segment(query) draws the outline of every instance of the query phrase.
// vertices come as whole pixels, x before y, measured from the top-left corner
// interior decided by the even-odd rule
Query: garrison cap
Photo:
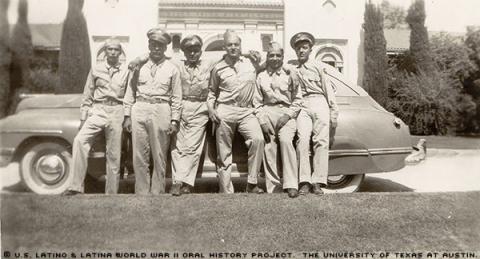
[[[314,36],[311,34],[307,32],[301,32],[297,33],[293,36],[292,37],[290,41],[290,44],[293,49],[295,49],[295,46],[298,42],[305,41],[309,42],[312,46],[314,44],[315,40]]]
[[[201,38],[197,35],[188,35],[181,41],[180,45],[180,49],[183,51],[188,48],[194,46],[198,46],[202,47],[203,46],[203,42]]]
[[[120,49],[121,51],[122,49],[122,47],[120,41],[118,39],[111,37],[112,38],[108,38],[104,43],[104,47],[106,48],[111,47],[116,47]]]
[[[267,53],[269,53],[273,51],[279,50],[283,54],[284,51],[280,44],[277,42],[272,42],[274,41],[270,42],[269,47],[268,45]]]
[[[170,44],[171,42],[171,38],[169,34],[164,30],[160,28],[156,27],[158,28],[153,28],[148,31],[147,34],[148,39],[160,42],[166,45]]]

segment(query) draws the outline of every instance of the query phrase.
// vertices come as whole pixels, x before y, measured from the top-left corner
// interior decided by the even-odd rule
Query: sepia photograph
[[[0,258],[399,258],[480,258],[480,0],[55,0],[0,0]]]

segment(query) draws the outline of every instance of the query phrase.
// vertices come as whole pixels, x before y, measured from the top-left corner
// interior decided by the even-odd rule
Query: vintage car
[[[69,95],[40,95],[27,98],[20,102],[15,114],[0,120],[0,166],[4,166],[13,161],[19,161],[22,181],[31,191],[41,194],[61,194],[68,186],[72,178],[72,164],[71,147],[79,125],[81,95],[71,94]],[[338,124],[330,151],[328,187],[327,192],[353,192],[357,190],[367,173],[377,173],[398,170],[405,166],[405,159],[412,151],[409,129],[400,119],[388,112],[372,99],[362,88],[343,79],[342,75],[334,69],[328,69],[328,76],[335,86],[340,113]],[[199,168],[197,178],[216,177],[215,154],[215,141],[209,129],[204,151],[203,167]],[[105,172],[104,141],[99,140],[91,150],[88,173],[95,179],[101,179]],[[233,158],[234,163],[232,177],[245,177],[247,169],[247,150],[240,135],[234,139]]]

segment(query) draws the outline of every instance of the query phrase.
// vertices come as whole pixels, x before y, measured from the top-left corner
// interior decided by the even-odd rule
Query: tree
[[[87,25],[84,17],[82,11],[84,0],[69,0],[67,15],[63,25],[62,36],[61,41],[59,63],[60,83],[55,92],[58,93],[81,93],[83,89],[91,64],[89,40]]]
[[[383,0],[380,6],[380,8],[383,14],[384,22],[384,28],[389,29],[404,29],[408,27],[408,25],[405,20],[406,13],[403,7],[394,5],[389,2],[390,1],[384,0]]]
[[[9,35],[9,26],[7,18],[7,12],[9,4],[9,0],[0,1],[0,79],[0,118],[5,117],[7,113],[9,92],[10,84],[10,62]]]
[[[469,57],[471,61],[475,63],[479,69],[472,73],[470,75],[464,82],[464,88],[466,92],[472,96],[477,105],[476,115],[474,117],[470,122],[469,128],[471,132],[480,133],[480,26],[475,27],[469,26],[467,28],[467,32],[465,42],[466,46],[471,50]]]
[[[421,70],[427,73],[432,73],[436,70],[435,65],[433,59],[431,55],[427,30],[424,25],[426,16],[425,11],[425,6],[423,0],[415,0],[409,8],[406,20],[409,25],[411,31],[410,34],[410,52],[414,58],[417,70]]]
[[[387,75],[386,70],[388,66],[386,51],[386,42],[383,31],[383,16],[379,8],[369,1],[365,6],[364,21],[363,27],[365,36],[364,45],[364,69],[363,86],[376,101],[383,105],[386,101],[387,93]]]
[[[32,57],[33,57],[33,48],[31,34],[27,19],[28,13],[28,5],[27,0],[20,0],[18,3],[18,21],[13,29],[12,36],[10,40],[11,57],[10,78],[10,86],[8,104],[9,114],[14,111],[19,100],[18,96],[22,88],[25,89],[29,86],[30,78],[29,69]]]
[[[472,50],[468,48],[462,37],[456,37],[452,36],[447,33],[440,33],[440,34],[432,36],[430,44],[433,57],[437,68],[447,76],[450,78],[451,87],[458,90],[457,105],[457,109],[459,116],[458,124],[456,128],[457,132],[461,132],[472,131],[471,127],[471,123],[476,114],[477,105],[471,95],[466,92],[464,88],[464,82],[474,74],[478,70],[478,66],[469,57],[471,54]]]

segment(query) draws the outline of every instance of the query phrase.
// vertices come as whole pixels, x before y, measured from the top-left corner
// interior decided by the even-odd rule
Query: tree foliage
[[[63,25],[59,62],[60,84],[55,93],[81,93],[83,89],[91,64],[91,58],[87,25],[82,12],[83,4],[84,0],[69,0],[67,15]]]
[[[383,0],[381,4],[380,5],[381,12],[383,13],[384,23],[383,21],[384,27],[384,28],[389,29],[404,29],[408,27],[408,25],[405,20],[406,14],[406,12],[404,8],[400,6],[397,6],[392,4],[388,1],[387,0]]]
[[[410,34],[410,52],[414,59],[415,60],[416,68],[425,71],[423,72],[431,73],[435,71],[435,65],[432,56],[431,57],[429,42],[427,29],[424,25],[426,18],[424,0],[415,0],[409,8],[407,16],[406,15],[406,20],[409,25],[411,31]]]
[[[364,23],[363,26],[365,38],[364,47],[365,58],[364,69],[363,86],[376,101],[383,105],[385,103],[387,95],[387,75],[386,70],[388,66],[386,52],[386,42],[383,31],[383,16],[379,8],[370,2],[365,5]]]
[[[31,34],[27,19],[28,13],[28,5],[27,0],[20,0],[18,3],[18,19],[13,29],[10,41],[11,56],[10,79],[10,86],[8,104],[9,113],[13,112],[19,100],[18,96],[20,91],[27,88],[30,84],[30,65],[33,54],[33,47]]]
[[[392,80],[389,89],[391,98],[386,107],[390,111],[394,113],[409,125],[412,134],[425,135],[442,135],[454,133],[457,129],[461,113],[458,108],[458,103],[463,97],[458,89],[451,87],[451,80],[445,73],[439,72],[428,73],[421,71],[417,74],[394,70],[391,76]]]
[[[6,117],[7,112],[10,83],[10,62],[9,35],[9,27],[7,17],[7,12],[9,4],[9,0],[2,0],[0,3],[0,79],[0,118]]]
[[[480,133],[480,26],[475,27],[467,27],[467,32],[465,42],[470,51],[469,57],[471,61],[477,65],[478,69],[467,78],[464,82],[464,88],[467,93],[470,94],[477,105],[476,115],[472,120],[469,126],[470,131]]]

